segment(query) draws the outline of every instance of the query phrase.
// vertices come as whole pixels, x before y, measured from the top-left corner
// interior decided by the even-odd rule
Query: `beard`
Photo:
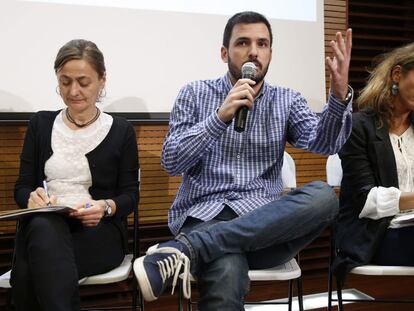
[[[228,69],[232,77],[237,81],[237,80],[242,79],[242,73],[241,68],[238,68],[232,61],[230,57],[228,57]],[[257,83],[258,83],[262,81],[266,75],[268,70],[269,65],[268,63],[266,67],[263,67],[263,69],[261,73],[256,75],[257,76],[253,79],[251,79]],[[252,62],[258,67],[257,63],[259,63],[257,61],[249,60],[247,61]]]

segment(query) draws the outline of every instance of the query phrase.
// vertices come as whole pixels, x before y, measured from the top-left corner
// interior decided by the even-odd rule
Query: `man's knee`
[[[335,193],[331,186],[329,186],[326,182],[322,181],[313,181],[305,185],[305,187],[311,187],[316,193],[320,192],[323,194],[335,194]]]
[[[333,188],[326,183],[321,181],[314,181],[304,186],[308,192],[310,196],[309,204],[309,208],[316,212],[320,215],[321,219],[327,219],[331,220],[336,217],[339,208],[339,204],[337,196]]]

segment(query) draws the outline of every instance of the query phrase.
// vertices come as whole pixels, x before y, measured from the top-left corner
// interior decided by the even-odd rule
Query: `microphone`
[[[248,110],[248,106],[243,106],[236,112],[235,117],[234,130],[240,133],[244,131],[245,129]],[[253,80],[256,76],[256,67],[254,63],[250,62],[245,62],[247,63],[244,63],[241,69],[242,73],[242,77],[243,79],[247,78]]]

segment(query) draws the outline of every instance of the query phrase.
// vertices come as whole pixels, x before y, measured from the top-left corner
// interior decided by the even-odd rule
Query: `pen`
[[[43,187],[45,191],[48,198],[49,198],[49,202],[47,204],[48,207],[51,207],[50,197],[49,195],[48,188],[46,180],[43,180]]]

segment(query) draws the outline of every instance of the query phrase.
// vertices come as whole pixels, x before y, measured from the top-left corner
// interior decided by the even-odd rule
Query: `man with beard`
[[[145,255],[135,261],[134,268],[144,299],[149,301],[157,299],[168,285],[175,285],[177,274],[183,273],[185,296],[190,296],[188,278],[189,270],[197,279],[200,293],[199,310],[244,310],[243,299],[249,288],[248,270],[274,267],[288,261],[320,234],[337,213],[338,205],[336,196],[332,189],[323,182],[313,182],[282,197],[281,171],[286,140],[295,147],[325,154],[337,153],[351,132],[351,107],[352,91],[348,86],[348,73],[351,50],[351,30],[347,31],[345,40],[339,32],[331,43],[335,58],[327,58],[326,63],[332,77],[332,85],[328,103],[319,117],[310,110],[304,98],[293,90],[267,84],[264,80],[272,55],[272,34],[270,24],[263,15],[253,12],[242,12],[231,17],[225,28],[221,53],[222,60],[228,64],[229,71],[224,77],[214,80],[192,82],[181,89],[171,113],[169,132],[163,146],[162,164],[170,175],[182,175],[182,183],[169,213],[169,227],[176,236],[174,240],[152,246]],[[238,109],[246,105],[249,109],[245,132],[240,133],[234,130],[232,121]],[[247,62],[254,62],[257,72],[254,81],[242,78],[241,67]]]

